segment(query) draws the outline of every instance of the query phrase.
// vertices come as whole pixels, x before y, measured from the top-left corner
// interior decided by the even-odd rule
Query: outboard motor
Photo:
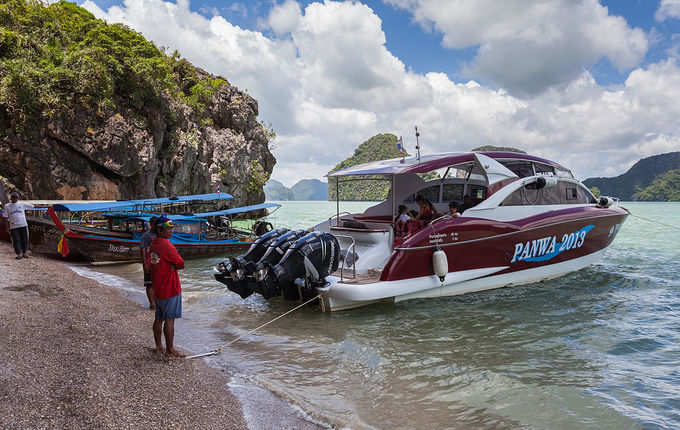
[[[270,243],[280,236],[290,231],[284,228],[280,228],[271,231],[261,236],[254,242],[246,253],[238,257],[229,257],[224,261],[216,266],[218,272],[215,275],[216,280],[225,284],[229,290],[235,292],[245,299],[253,292],[246,278],[246,264],[253,261],[257,262],[266,252]]]
[[[306,230],[294,230],[286,233],[271,242],[266,252],[260,260],[255,264],[249,262],[247,265],[247,270],[254,266],[249,272],[253,277],[256,283],[252,288],[256,292],[262,294],[263,288],[260,283],[267,275],[267,271],[279,262],[283,257],[289,248],[299,239],[308,234]]]
[[[259,283],[262,287],[262,295],[267,298],[283,293],[287,299],[300,299],[300,293],[294,281],[298,278],[305,278],[305,287],[302,291],[302,297],[311,296],[314,292],[314,286],[325,285],[325,277],[337,270],[339,263],[339,255],[340,247],[336,237],[329,233],[312,232],[297,240],[288,250],[277,265],[267,270],[264,277]]]

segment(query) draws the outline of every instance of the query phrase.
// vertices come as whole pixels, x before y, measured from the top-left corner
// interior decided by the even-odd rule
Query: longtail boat
[[[141,262],[140,239],[151,217],[167,210],[188,209],[190,203],[232,199],[231,195],[224,193],[208,194],[126,201],[87,203],[60,203],[38,210],[27,216],[32,252],[55,255],[72,260],[88,261],[92,263]],[[171,240],[183,258],[194,258],[215,255],[229,255],[245,251],[251,244],[254,238],[271,228],[270,224],[261,222],[250,231],[238,230],[231,225],[231,216],[281,206],[271,203],[263,204],[203,213],[165,214],[178,225]],[[94,218],[87,214],[98,214]]]

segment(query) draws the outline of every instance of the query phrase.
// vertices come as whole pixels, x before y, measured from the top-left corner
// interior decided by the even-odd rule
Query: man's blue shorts
[[[181,318],[182,302],[181,298],[181,294],[167,299],[156,299],[155,319],[159,320]]]

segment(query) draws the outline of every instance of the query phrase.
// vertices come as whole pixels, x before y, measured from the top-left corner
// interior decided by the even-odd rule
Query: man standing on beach
[[[19,201],[19,196],[17,192],[11,194],[11,203],[7,204],[2,215],[9,221],[9,230],[16,255],[16,259],[28,258],[27,252],[28,248],[28,225],[25,216],[25,210],[35,208],[31,205]]]
[[[162,215],[157,224],[157,237],[152,240],[150,248],[150,256],[151,276],[156,308],[153,329],[156,351],[160,353],[164,351],[161,338],[161,330],[165,338],[166,347],[165,351],[170,356],[181,357],[185,356],[174,348],[174,322],[176,318],[181,318],[181,286],[177,270],[184,269],[184,261],[172,243],[168,240],[172,235],[174,223]]]
[[[149,219],[149,228],[142,236],[140,242],[140,247],[144,276],[144,287],[145,287],[150,309],[155,309],[155,303],[152,285],[150,263],[149,259],[150,255],[149,250],[152,241],[156,236],[156,226],[158,217],[154,216]]]

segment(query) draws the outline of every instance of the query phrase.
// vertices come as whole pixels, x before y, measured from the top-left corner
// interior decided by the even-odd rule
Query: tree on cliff
[[[36,0],[6,0],[0,4],[0,126],[6,133],[0,140],[0,173],[27,195],[45,198],[125,198],[213,191],[218,183],[223,191],[234,194],[239,203],[264,201],[262,186],[276,163],[267,146],[274,132],[257,121],[257,102],[228,83],[226,79],[212,75],[195,67],[176,52],[169,56],[140,34],[121,24],[107,24],[73,3],[66,1],[48,5]]]

